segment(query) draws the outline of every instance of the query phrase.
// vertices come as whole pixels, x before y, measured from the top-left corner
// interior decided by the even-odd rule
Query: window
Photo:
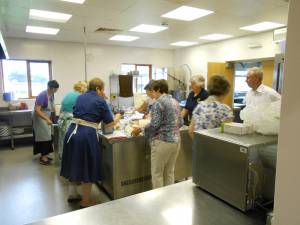
[[[168,76],[167,72],[167,68],[155,68],[154,72],[155,70],[155,73],[153,75],[153,79],[157,80],[162,79],[163,79],[167,80],[167,76]]]
[[[139,74],[135,75],[133,75],[133,92],[136,93],[145,93],[144,87],[147,85],[152,78],[152,65],[144,64],[122,64],[121,67],[121,73],[123,74],[127,74],[134,71],[134,74],[137,70]]]
[[[2,70],[4,85],[4,92],[14,92],[14,99],[25,98],[31,98],[37,96],[39,93],[47,88],[47,83],[51,78],[51,62],[47,61],[20,60],[2,60]]]

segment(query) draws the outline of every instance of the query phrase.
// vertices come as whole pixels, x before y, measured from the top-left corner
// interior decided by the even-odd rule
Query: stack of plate
[[[9,130],[9,126],[8,125],[4,123],[0,123],[0,137],[5,137],[10,135]]]

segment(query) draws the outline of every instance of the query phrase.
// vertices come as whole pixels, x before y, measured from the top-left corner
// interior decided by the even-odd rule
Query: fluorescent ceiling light
[[[214,12],[212,11],[211,11],[203,9],[186,6],[182,6],[180,7],[163,15],[160,17],[164,17],[174,19],[187,21],[191,21],[210,14]]]
[[[30,9],[30,11],[29,15],[30,19],[40,20],[45,21],[60,22],[64,23],[68,21],[72,16],[73,15],[61,13],[48,11],[42,10]]]
[[[5,43],[2,35],[1,30],[0,31],[0,46],[1,46],[5,56],[4,58],[7,59],[9,59],[9,57]]]
[[[134,36],[120,35],[116,35],[112,37],[108,40],[119,41],[123,41],[128,42],[133,41],[139,39],[139,37]]]
[[[56,35],[59,31],[59,29],[53,28],[44,27],[34,26],[27,26],[26,28],[26,32],[33,33],[47,34],[52,35]]]
[[[177,46],[182,46],[187,47],[185,46],[190,46],[198,44],[198,42],[194,42],[182,41],[178,41],[180,42],[175,42],[170,44],[170,45]]]
[[[255,31],[257,32],[267,30],[274,29],[276,28],[285,26],[285,25],[277,23],[269,22],[262,22],[260,23],[251,25],[242,27],[239,29],[251,31]]]
[[[233,37],[232,35],[222,34],[214,33],[216,34],[211,34],[199,37],[199,39],[210,40],[220,40],[227,39]]]
[[[139,25],[129,30],[132,31],[146,33],[155,33],[168,29],[168,27],[164,26],[150,25],[146,24],[143,24]]]
[[[62,1],[69,2],[73,3],[82,4],[86,1],[84,0],[60,0]]]

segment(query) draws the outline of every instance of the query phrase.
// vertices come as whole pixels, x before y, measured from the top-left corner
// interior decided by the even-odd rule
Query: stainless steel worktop
[[[11,115],[15,114],[26,113],[32,113],[32,110],[0,110],[0,115],[3,116]]]
[[[194,132],[197,134],[203,135],[221,140],[239,145],[241,145],[247,147],[254,145],[264,145],[265,143],[269,143],[273,141],[276,142],[278,136],[274,135],[263,135],[256,133],[244,135],[238,135],[226,133],[222,133],[220,132],[220,128],[216,128],[214,129],[207,129]]]
[[[113,201],[99,205],[50,218],[31,224],[34,225],[60,225],[65,224],[80,225],[84,224],[93,225],[183,225],[262,225],[266,223],[263,215],[255,212],[245,214],[220,200],[203,191],[197,187],[190,181],[186,181],[177,184],[139,194],[118,200]]]

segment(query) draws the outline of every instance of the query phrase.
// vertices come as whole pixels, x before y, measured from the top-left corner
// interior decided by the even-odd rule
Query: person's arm
[[[247,92],[243,100],[243,104],[245,105],[249,104],[248,100],[250,92]]]
[[[183,108],[181,112],[181,117],[184,118],[188,115],[189,112],[190,111],[185,108]]]
[[[279,101],[281,100],[281,95],[277,92],[274,90],[271,94],[270,92],[270,97],[272,102]]]
[[[118,113],[116,114],[115,115],[113,122],[106,124],[105,125],[106,127],[111,128],[115,126],[120,120],[121,118],[121,114]]]
[[[228,123],[233,122],[234,116],[232,109],[228,106],[224,104],[224,108],[222,109],[221,107],[220,114],[221,115],[223,115],[222,122],[223,123]]]
[[[100,101],[101,102],[97,102],[96,105],[101,112],[103,112],[104,117],[103,118],[103,122],[104,122],[106,127],[108,128],[112,128],[113,127],[118,123],[121,118],[121,114],[117,113],[113,119],[113,114],[108,105],[104,100],[104,103]]]
[[[183,119],[189,114],[188,105],[192,104],[191,103],[192,94],[190,93],[188,96],[187,100],[186,101],[185,107],[183,108],[181,112],[181,116]]]
[[[188,128],[188,130],[189,136],[193,139],[194,138],[195,124],[194,120],[192,119],[190,124]]]
[[[146,101],[144,101],[141,106],[136,109],[136,111],[138,111],[140,113],[147,111],[147,109],[148,105]]]
[[[154,103],[151,110],[151,120],[149,124],[145,126],[144,130],[146,136],[151,136],[151,134],[157,130],[160,126],[162,118],[160,104],[158,103]],[[139,135],[142,131],[142,129],[138,127],[134,127],[132,133],[130,133],[134,136],[135,136]]]
[[[203,114],[202,105],[200,102],[196,107],[193,112],[192,118],[189,126],[189,130],[188,131],[191,138],[193,139],[194,135],[194,131],[200,127],[201,127],[202,122],[203,118],[202,119],[201,114]]]
[[[46,121],[48,125],[52,125],[52,122],[41,110],[42,107],[40,105],[36,105],[34,109],[35,113],[42,119]]]

